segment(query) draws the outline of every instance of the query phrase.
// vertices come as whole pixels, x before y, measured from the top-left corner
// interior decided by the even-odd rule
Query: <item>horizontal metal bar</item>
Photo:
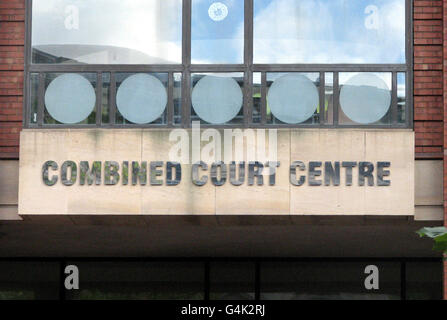
[[[125,72],[181,72],[185,69],[183,65],[170,65],[166,64],[152,65],[88,65],[75,65],[53,64],[32,64],[28,67],[30,72],[80,72]]]
[[[201,124],[201,128],[228,129],[240,129],[242,128],[247,129],[251,128],[256,129],[388,129],[405,129],[412,130],[405,125],[392,125],[388,124],[380,125],[346,125],[314,124],[300,124],[296,125],[284,124],[252,124],[248,125],[240,124],[217,125]],[[104,124],[100,126],[93,124],[64,125],[62,124],[45,124],[40,127],[33,125],[28,128],[61,129],[59,130],[66,129],[161,129],[178,128],[182,126],[179,124],[174,125],[162,124],[149,124],[145,125],[123,124]]]
[[[253,64],[253,72],[260,72],[264,71],[269,72],[290,72],[294,71],[299,72],[333,72],[335,71],[342,72],[407,72],[407,65],[403,64],[334,64]]]

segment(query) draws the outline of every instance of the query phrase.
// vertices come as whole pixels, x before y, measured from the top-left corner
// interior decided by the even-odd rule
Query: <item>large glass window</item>
[[[111,64],[170,64],[181,63],[182,5],[182,0],[98,0],[92,1],[76,0],[34,0],[32,10],[33,14],[32,27],[32,62],[37,63],[54,63]]]
[[[266,263],[261,266],[261,299],[266,300],[397,300],[401,298],[401,288],[400,267],[400,263],[343,263],[331,262],[327,263],[312,262],[308,263]],[[366,276],[364,270],[369,265],[373,265],[377,267],[380,273],[379,284],[379,289],[375,290],[367,290],[364,283]]]
[[[203,264],[198,263],[164,262],[90,262],[70,262],[79,268],[82,277],[80,277],[79,290],[69,291],[67,298],[77,300],[202,300],[204,297],[204,287]]]
[[[244,1],[226,0],[222,0],[218,2],[214,0],[192,0],[192,49],[191,53],[192,63],[197,64],[214,64],[237,63],[242,64],[244,61]]]
[[[254,0],[254,63],[355,63],[359,64],[372,63],[405,63],[405,0],[298,0]]]
[[[404,128],[412,126],[412,49],[410,45],[410,0],[205,0],[32,0],[27,3],[31,12],[27,44],[27,84],[25,123],[27,127],[190,127],[193,121],[199,121],[204,126],[283,127],[353,127]]]

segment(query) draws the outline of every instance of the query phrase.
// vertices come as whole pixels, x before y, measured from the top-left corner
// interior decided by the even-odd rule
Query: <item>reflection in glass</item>
[[[192,104],[195,114],[204,121],[211,124],[224,124],[229,122],[235,118],[242,110],[243,100],[243,94],[240,84],[233,78],[231,74],[206,75],[196,82],[193,75],[193,82],[194,88],[192,94]],[[241,75],[239,79],[243,82],[243,75]]]
[[[338,1],[330,0],[254,0],[254,63],[405,63],[405,0],[342,0]]]
[[[300,74],[287,74],[274,81],[274,82],[270,87],[267,99],[271,111],[276,118],[281,121],[288,124],[294,124],[301,123],[309,119],[315,112],[319,104],[319,96],[317,88],[312,81],[305,76]]]
[[[333,73],[327,72],[329,73],[325,73],[325,115],[324,119],[326,124],[333,124],[334,109],[333,105],[334,103],[334,99],[333,78]]]
[[[78,74],[63,74],[54,79],[47,88],[45,94],[45,103],[46,109],[51,117],[60,123],[69,124],[74,124],[79,123],[86,119],[94,110],[96,99],[96,94],[91,82],[84,77]]]
[[[174,90],[173,94],[174,104],[174,124],[181,124],[182,120],[182,74],[180,73],[174,73]]]
[[[30,119],[29,117],[30,124],[35,124],[37,123],[38,101],[39,97],[38,97],[39,75],[38,73],[31,73],[30,76]]]
[[[67,298],[74,300],[201,300],[204,296],[204,277],[203,264],[199,263],[168,262],[164,263],[160,262],[97,262],[93,263],[83,262],[70,262],[79,268],[81,276],[80,279],[80,290],[74,290],[67,292]]]
[[[405,124],[406,122],[406,74],[404,73],[397,73],[397,118],[398,116],[397,122],[401,124]]]
[[[319,262],[297,263],[272,263],[261,263],[261,300],[272,300],[391,300],[400,299],[400,292],[401,288],[400,277],[400,263],[375,263]],[[364,283],[366,276],[364,272],[366,265],[376,265],[380,272],[380,289],[371,291],[366,289]]]
[[[318,89],[320,85],[319,73],[267,73],[267,88],[266,115],[268,124],[319,124],[319,118],[318,111],[319,103],[319,98]]]
[[[240,263],[235,262],[231,263],[210,263],[210,298],[213,300],[253,300],[255,297],[255,267],[254,263]]]
[[[253,109],[252,107],[253,112],[252,116],[253,122],[258,124],[261,123],[261,115],[262,101],[261,103],[262,97],[262,84],[261,73],[258,72],[256,73],[257,72],[253,73]]]
[[[23,261],[17,262],[12,262],[2,261],[0,264],[0,300],[55,300],[59,299],[59,289],[60,285],[59,274],[59,264],[50,262],[27,262]]]
[[[110,123],[110,115],[109,111],[110,111],[109,107],[111,91],[110,90],[110,77],[111,79],[110,73],[103,73],[102,76],[102,98],[101,102],[102,106],[102,118],[101,120],[103,124],[107,124]]]
[[[425,263],[413,262],[406,263],[406,294],[408,300],[442,300],[442,293],[443,289],[442,285],[443,271],[443,266],[441,260],[438,262]]]
[[[133,123],[140,124],[145,124],[153,122],[163,114],[167,104],[167,95],[165,86],[154,76],[147,74],[135,74],[125,79],[121,84],[117,92],[116,101],[118,110],[125,119]]]
[[[90,1],[68,0],[34,0],[32,11],[32,45],[33,49],[32,58],[33,63],[75,63],[98,64],[156,64],[181,63],[182,0],[100,0]]]
[[[355,123],[362,124],[369,124],[376,123],[390,113],[391,99],[391,74],[387,73],[378,74],[368,73],[348,74],[350,73],[340,73],[340,82],[341,86],[340,93],[340,105],[344,115]]]
[[[211,0],[192,0],[192,45],[192,63],[197,64],[219,63],[222,64],[243,63],[244,33],[244,1],[224,0],[217,1]]]

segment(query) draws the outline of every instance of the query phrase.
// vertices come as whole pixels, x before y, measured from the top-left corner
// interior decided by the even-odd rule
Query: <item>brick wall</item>
[[[444,219],[444,223],[447,227],[447,163],[447,96],[445,93],[443,98],[444,114],[444,148],[443,152],[444,164],[444,212],[445,214]],[[443,83],[444,91],[447,87],[447,0],[443,0],[443,42],[444,46],[443,51]],[[447,300],[447,261],[444,261],[444,299]]]
[[[25,0],[0,0],[0,159],[14,159],[18,158],[19,144],[19,135],[22,125],[23,93],[24,46],[25,24]]]
[[[443,155],[443,78],[442,69],[443,71],[443,23],[443,0],[414,0],[414,95],[414,123],[416,138],[416,158],[421,159],[427,158],[442,159]]]

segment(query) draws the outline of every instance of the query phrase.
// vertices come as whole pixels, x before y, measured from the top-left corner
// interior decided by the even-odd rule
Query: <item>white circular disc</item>
[[[228,15],[228,7],[224,4],[220,2],[214,2],[209,8],[208,13],[210,18],[215,21],[221,21],[225,19]]]
[[[277,79],[271,86],[268,93],[268,104],[274,116],[279,120],[288,124],[296,124],[301,123],[309,119],[315,112],[318,107],[319,101],[319,96],[318,91],[315,85],[310,79],[303,75],[299,74],[287,74]]]
[[[145,124],[153,122],[161,117],[166,108],[167,102],[167,95],[166,88],[159,79],[151,75],[145,74],[135,74],[125,79],[120,86],[117,93],[116,100],[117,108],[125,119],[136,124]]]
[[[45,105],[47,110],[51,117],[61,123],[68,124],[74,124],[79,123],[86,119],[93,111],[96,103],[96,96],[95,91],[91,83],[84,77],[78,74],[70,74],[72,73],[59,76],[50,83],[45,93]]]
[[[350,78],[342,87],[340,93],[340,104],[345,115],[355,122],[362,124],[369,124],[377,122],[387,114],[391,104],[391,93],[385,81],[376,75],[369,73],[360,73]]]
[[[195,113],[203,120],[212,124],[223,124],[230,121],[238,115],[243,103],[243,96],[242,91],[238,83],[233,78],[227,77],[205,76],[197,83],[192,92],[192,103]]]

